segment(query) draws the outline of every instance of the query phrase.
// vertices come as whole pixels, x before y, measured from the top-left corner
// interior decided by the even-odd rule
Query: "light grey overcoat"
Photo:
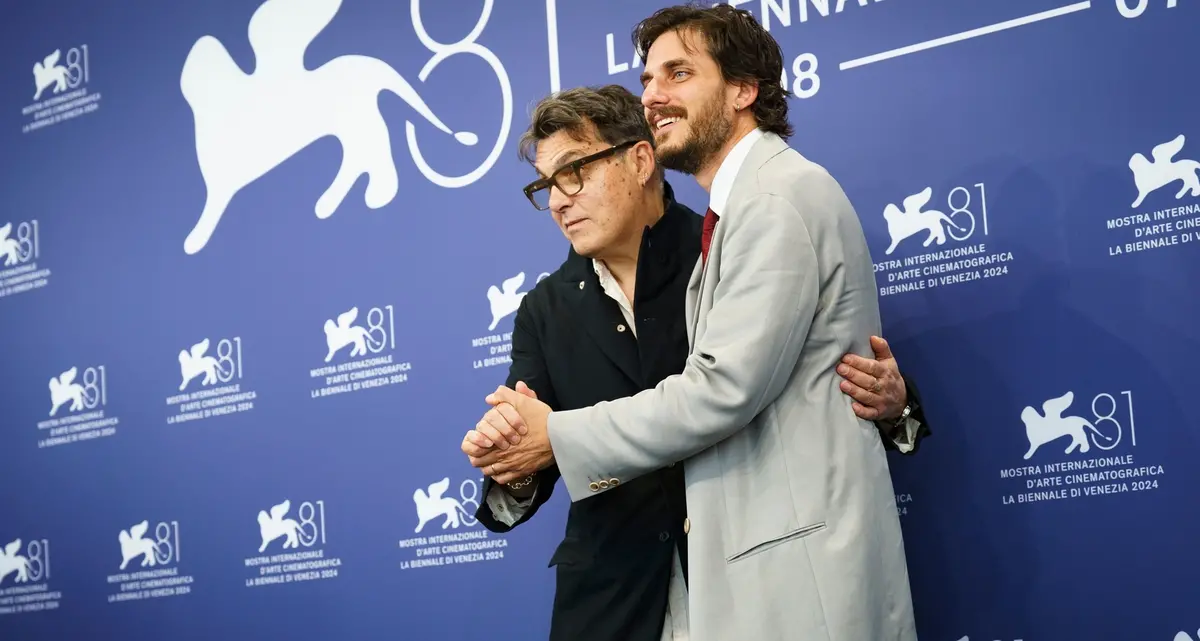
[[[686,311],[691,351],[684,371],[635,396],[550,415],[548,429],[557,464],[572,501],[580,501],[674,462],[685,464],[688,519],[690,641],[916,641],[916,633],[902,535],[887,462],[877,427],[853,414],[851,399],[840,391],[836,365],[847,351],[874,358],[867,337],[881,333],[876,284],[861,224],[839,184],[820,166],[806,159],[778,137],[767,133],[754,143],[739,170],[714,234],[707,263],[696,267],[688,291]]]

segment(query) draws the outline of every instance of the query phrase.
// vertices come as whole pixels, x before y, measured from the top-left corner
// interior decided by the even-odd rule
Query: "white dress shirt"
[[[766,134],[762,130],[755,128],[741,139],[731,150],[718,168],[710,187],[710,194],[709,207],[719,217],[725,209],[733,184],[745,160],[754,144]]]

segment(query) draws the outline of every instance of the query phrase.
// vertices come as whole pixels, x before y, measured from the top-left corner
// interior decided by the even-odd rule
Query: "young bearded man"
[[[685,304],[687,285],[701,251],[702,218],[676,202],[655,158],[654,139],[637,97],[616,85],[598,89],[574,88],[540,102],[522,142],[522,152],[542,177],[524,190],[536,208],[548,211],[572,245],[566,262],[525,296],[515,318],[508,385],[558,411],[583,408],[655,388],[664,378],[683,371],[689,354]],[[550,560],[557,578],[550,641],[651,641],[688,639],[686,572],[688,531],[683,467],[673,460],[624,483],[601,482],[607,491],[571,504],[565,536]],[[919,411],[905,405],[917,394],[907,387],[881,338],[876,361],[848,355],[845,390],[862,401],[852,406],[863,417],[876,418],[886,446],[911,452],[924,429]],[[553,465],[504,485],[485,479],[485,501],[475,515],[488,529],[503,533],[531,518],[551,496],[560,473]],[[464,453],[477,456],[519,445],[522,437],[502,417],[503,406],[491,412],[463,442]]]

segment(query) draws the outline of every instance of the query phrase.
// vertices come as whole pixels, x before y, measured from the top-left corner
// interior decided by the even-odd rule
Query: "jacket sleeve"
[[[559,407],[542,350],[539,329],[543,324],[538,315],[539,306],[530,301],[535,297],[532,291],[523,298],[515,317],[512,338],[511,361],[506,386],[515,388],[517,381],[523,381],[536,393],[538,398],[555,410]],[[558,467],[552,466],[537,473],[537,488],[533,496],[522,501],[515,499],[489,477],[485,476],[481,493],[484,500],[480,501],[475,517],[488,530],[499,533],[505,533],[532,518],[539,508],[550,499],[559,476]]]
[[[581,500],[613,485],[612,478],[624,483],[674,462],[684,460],[732,435],[745,426],[782,393],[808,335],[819,301],[819,267],[816,250],[805,219],[790,202],[774,194],[759,194],[722,218],[720,275],[706,319],[706,331],[698,338],[681,374],[666,378],[655,387],[636,395],[575,410],[550,412],[547,429],[556,461],[572,500]],[[814,199],[830,198],[831,183],[813,182]]]

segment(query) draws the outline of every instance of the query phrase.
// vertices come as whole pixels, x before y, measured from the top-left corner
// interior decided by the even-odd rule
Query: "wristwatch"
[[[886,430],[890,434],[894,433],[896,429],[905,425],[907,420],[915,410],[916,404],[910,400],[903,409],[900,415],[894,419],[880,419],[876,420],[876,424],[882,429]]]

